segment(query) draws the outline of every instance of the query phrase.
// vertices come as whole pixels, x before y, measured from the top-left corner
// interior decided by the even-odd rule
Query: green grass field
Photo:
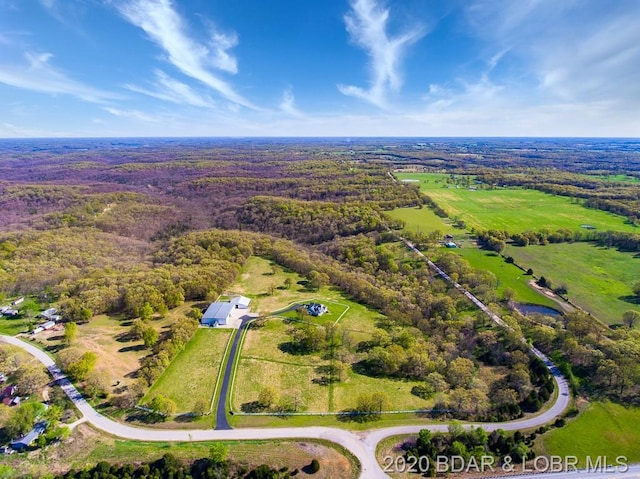
[[[399,173],[395,175],[400,179],[419,179],[422,192],[426,193],[453,218],[456,217],[465,221],[468,227],[484,230],[493,229],[508,231],[512,233],[547,228],[553,230],[564,228],[579,230],[584,223],[594,226],[599,230],[606,230],[630,232],[640,232],[640,229],[624,222],[625,218],[598,210],[586,208],[566,197],[549,195],[535,190],[510,188],[482,189],[471,184],[471,188],[465,186],[446,184],[447,175],[426,173]]]
[[[474,269],[491,271],[495,275],[498,280],[498,286],[497,291],[500,299],[505,289],[509,288],[515,292],[515,300],[521,303],[536,304],[553,308],[558,310],[558,307],[553,300],[538,292],[528,284],[532,277],[527,275],[520,269],[516,266],[505,262],[504,258],[494,253],[470,246],[457,249],[452,251],[456,254],[460,255],[469,262]]]
[[[464,231],[454,228],[450,220],[438,217],[430,208],[426,207],[420,208],[411,207],[407,208],[397,208],[391,211],[384,212],[391,217],[405,222],[405,230],[416,233],[427,234],[436,231],[440,231],[444,234],[459,235]]]
[[[587,455],[594,459],[598,456],[607,456],[610,462],[614,462],[617,456],[626,456],[629,462],[640,462],[640,408],[626,408],[618,404],[597,402],[590,405],[588,409],[577,418],[569,422],[565,427],[552,430],[540,438],[546,454],[565,456],[576,456],[580,458],[580,465],[584,467]]]
[[[204,399],[209,405],[215,392],[219,370],[227,344],[232,331],[228,329],[208,328],[202,328],[197,330],[193,338],[192,338],[150,389],[140,403],[145,403],[157,394],[161,394],[176,402],[179,413],[191,412],[197,400]]]
[[[25,319],[14,319],[0,316],[0,334],[2,334],[14,336],[19,333],[27,332],[28,326],[28,321]]]
[[[590,312],[599,319],[608,324],[621,323],[621,318],[624,312],[631,309],[640,310],[640,306],[624,300],[632,295],[632,286],[640,277],[640,259],[631,254],[596,246],[588,243],[565,243],[540,246],[528,246],[523,248],[508,246],[505,253],[514,258],[517,263],[526,268],[532,268],[536,276],[542,275],[552,282],[552,286],[566,285],[568,289],[568,296],[571,301]]]

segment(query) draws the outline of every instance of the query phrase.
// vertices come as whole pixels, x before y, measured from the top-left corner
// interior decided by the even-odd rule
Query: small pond
[[[524,315],[535,314],[540,314],[555,317],[557,318],[561,316],[561,314],[558,310],[545,306],[533,304],[517,303],[515,307],[520,313]]]

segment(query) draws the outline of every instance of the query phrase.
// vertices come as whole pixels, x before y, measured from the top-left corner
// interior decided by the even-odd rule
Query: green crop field
[[[528,246],[523,248],[508,246],[505,253],[513,257],[518,264],[526,268],[532,268],[536,276],[542,276],[551,281],[552,286],[567,285],[568,295],[571,301],[590,312],[602,321],[608,324],[620,323],[624,312],[631,309],[640,310],[640,306],[629,301],[632,294],[632,287],[640,277],[640,259],[631,254],[586,243],[565,243],[540,246]]]
[[[157,394],[161,394],[176,402],[179,413],[191,412],[195,404],[199,399],[204,399],[209,405],[214,396],[219,372],[225,349],[232,332],[230,329],[216,328],[202,328],[197,330],[193,337],[154,384],[142,400],[143,404]]]
[[[553,230],[564,228],[579,230],[581,226],[587,224],[604,231],[608,230],[630,232],[640,232],[640,228],[625,223],[625,218],[598,210],[586,208],[567,197],[549,195],[535,190],[509,188],[481,189],[481,185],[455,185],[446,183],[448,175],[424,173],[397,173],[399,179],[419,179],[422,192],[426,193],[453,218],[464,220],[468,227],[482,230],[495,229],[508,231],[512,233],[547,228]]]
[[[609,403],[598,402],[590,405],[588,409],[576,419],[569,422],[565,427],[553,430],[541,437],[546,454],[562,456],[577,456],[580,460],[580,466],[584,467],[586,463],[586,457],[591,456],[594,460],[598,456],[606,456],[611,464],[619,456],[626,456],[630,463],[640,461],[640,409]]]

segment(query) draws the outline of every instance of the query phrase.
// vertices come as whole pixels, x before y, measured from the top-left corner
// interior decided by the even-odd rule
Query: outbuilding
[[[251,301],[251,299],[243,296],[237,296],[231,299],[231,303],[235,305],[235,308],[240,309],[248,309]]]
[[[227,324],[229,317],[236,305],[230,302],[214,302],[206,310],[201,319],[201,324],[212,327]]]

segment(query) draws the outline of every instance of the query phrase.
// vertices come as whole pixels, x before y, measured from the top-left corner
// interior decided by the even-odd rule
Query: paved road
[[[384,479],[389,477],[382,470],[375,457],[376,445],[382,440],[390,436],[405,434],[416,434],[422,429],[427,428],[434,432],[447,430],[447,424],[406,426],[392,427],[357,433],[335,428],[321,427],[258,429],[251,428],[231,429],[226,418],[226,399],[231,376],[232,358],[235,354],[235,350],[231,351],[230,359],[226,368],[217,411],[217,429],[168,430],[134,427],[114,421],[102,415],[92,408],[47,354],[30,344],[15,337],[0,335],[0,340],[22,348],[34,356],[46,366],[53,378],[57,381],[85,418],[96,427],[115,436],[136,440],[151,441],[169,441],[242,440],[297,439],[312,438],[328,440],[344,447],[357,457],[361,464],[361,479]],[[547,357],[535,348],[531,347],[532,351],[545,362],[554,376],[558,392],[556,400],[551,407],[538,415],[514,421],[499,423],[474,423],[466,426],[480,426],[488,430],[500,429],[509,430],[536,427],[550,422],[565,410],[569,402],[569,388],[559,371]],[[474,296],[452,280],[449,276],[421,253],[413,244],[403,239],[407,246],[425,259],[430,267],[459,290],[500,326],[508,328],[506,324]],[[237,348],[241,331],[239,330],[232,347]]]
[[[228,359],[225,368],[224,374],[216,407],[216,430],[230,430],[231,428],[226,414],[229,409],[227,405],[228,394],[233,372],[233,367],[235,362],[235,358],[238,351],[238,346],[244,330],[248,325],[250,321],[256,319],[252,317],[248,318],[246,317],[241,320],[241,324],[235,334]]]

